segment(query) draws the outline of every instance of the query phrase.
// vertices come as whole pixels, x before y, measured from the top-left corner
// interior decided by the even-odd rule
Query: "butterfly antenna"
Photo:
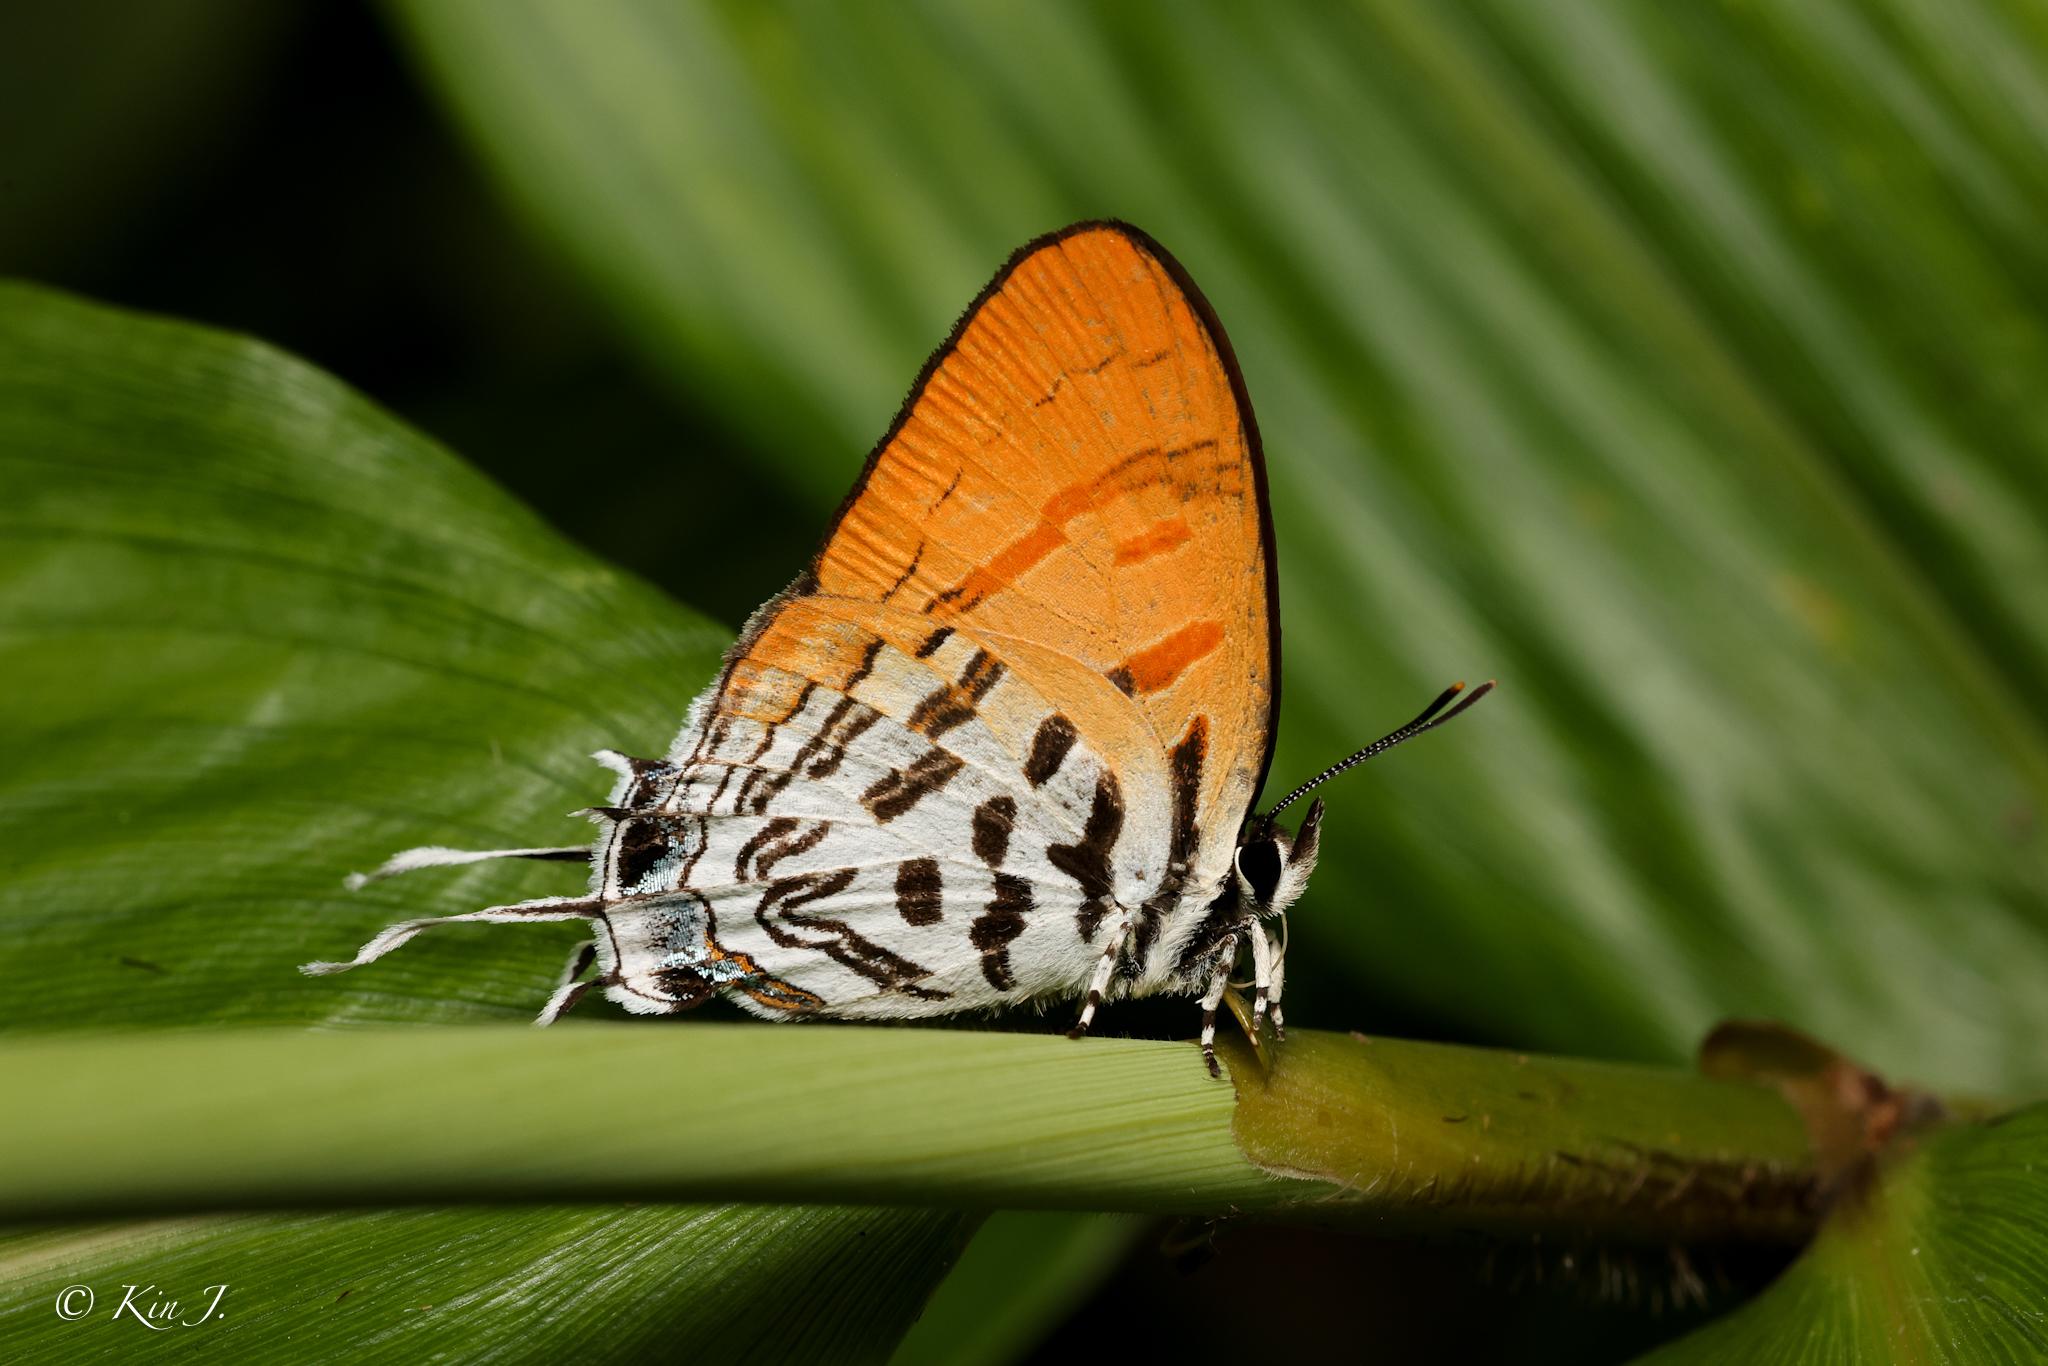
[[[1464,682],[1456,683],[1445,689],[1414,719],[1323,771],[1291,792],[1266,813],[1263,819],[1269,822],[1285,808],[1312,790],[1347,770],[1405,741],[1448,722],[1470,708],[1496,686],[1495,680],[1489,680],[1466,694]]]

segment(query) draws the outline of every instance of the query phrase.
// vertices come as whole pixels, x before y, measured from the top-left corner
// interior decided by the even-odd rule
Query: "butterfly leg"
[[[1274,975],[1275,952],[1274,945],[1263,924],[1252,923],[1244,931],[1250,940],[1254,966],[1254,999],[1252,1011],[1252,1029],[1255,1042],[1268,1010]]]
[[[1284,933],[1274,951],[1270,995],[1270,1012],[1276,1040],[1284,1041],[1285,1037],[1282,997],[1286,943]]]
[[[1077,1040],[1085,1036],[1108,987],[1118,962],[1128,945],[1131,931],[1131,922],[1127,920],[1120,924],[1115,932],[1109,937],[1095,970],[1077,1023],[1070,1030],[1068,1036]]]
[[[1229,987],[1236,956],[1237,940],[1234,935],[1222,945],[1217,963],[1201,1001],[1203,1013],[1200,1042],[1204,1061],[1212,1077],[1221,1077],[1221,1070],[1215,1054],[1216,1019],[1218,1009]]]

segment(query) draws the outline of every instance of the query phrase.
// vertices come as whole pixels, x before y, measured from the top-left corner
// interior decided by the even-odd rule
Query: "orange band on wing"
[[[1115,500],[1171,478],[1152,469],[1154,463],[1170,467],[1185,456],[1217,448],[1215,439],[1203,439],[1172,450],[1149,446],[1125,456],[1101,474],[1059,490],[1044,503],[1039,521],[1029,532],[997,553],[994,558],[930,601],[925,610],[930,613],[944,607],[964,613],[1005,588],[1052,553],[1069,544],[1066,528],[1085,513],[1099,512]],[[1170,549],[1192,538],[1192,531],[1183,519],[1163,519],[1147,532],[1117,545],[1114,563],[1130,564]]]
[[[976,606],[990,595],[1007,587],[1017,578],[1068,541],[1058,526],[1042,520],[1030,532],[1001,551],[987,565],[975,568],[956,586],[939,595],[927,610],[957,602],[957,610],[964,612]]]
[[[1114,550],[1114,564],[1121,566],[1137,563],[1172,550],[1192,539],[1192,531],[1184,519],[1172,518],[1158,523],[1144,533],[1120,542]]]
[[[1109,675],[1112,681],[1127,694],[1138,696],[1160,691],[1168,687],[1191,665],[1214,650],[1224,639],[1220,623],[1205,620],[1187,626],[1133,655]]]

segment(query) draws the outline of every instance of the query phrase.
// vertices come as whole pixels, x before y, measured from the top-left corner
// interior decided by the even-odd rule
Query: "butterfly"
[[[761,1017],[904,1018],[1079,996],[1078,1038],[1110,996],[1199,995],[1203,1057],[1214,1074],[1216,1014],[1242,955],[1251,957],[1254,1039],[1268,1014],[1281,1035],[1286,913],[1316,866],[1323,809],[1318,798],[1292,832],[1276,816],[1325,779],[1456,716],[1490,688],[1445,690],[1423,714],[1254,815],[1272,751],[1279,698],[1279,630],[1274,539],[1260,442],[1243,379],[1220,323],[1186,271],[1143,231],[1107,221],[1078,224],[1028,243],[996,275],[926,365],[802,576],[753,615],[664,759],[597,754],[616,776],[592,845],[472,851],[428,847],[401,852],[367,877],[501,858],[590,861],[590,891],[391,925],[346,962],[305,964],[306,973],[332,973],[372,962],[431,926],[468,921],[585,920],[592,928],[538,1019],[550,1024],[594,986],[630,1013],[675,1014],[720,995]]]

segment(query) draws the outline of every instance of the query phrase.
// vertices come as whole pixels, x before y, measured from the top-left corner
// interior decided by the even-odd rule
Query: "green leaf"
[[[376,973],[309,982],[295,964],[346,950],[393,919],[572,889],[577,875],[556,864],[470,871],[388,890],[346,893],[342,875],[422,841],[497,846],[578,842],[589,827],[564,813],[602,798],[610,780],[583,756],[604,743],[659,753],[713,667],[727,634],[577,551],[459,462],[333,381],[258,344],[0,286],[0,730],[0,966],[0,1022],[10,1033],[254,1022],[318,1026],[528,1019],[577,936],[561,925],[497,934],[454,931]],[[189,1332],[187,1351],[290,1359],[422,1358],[453,1342],[466,1354],[558,1359],[573,1341],[578,1359],[636,1359],[649,1341],[687,1345],[691,1359],[740,1359],[762,1344],[790,1359],[885,1359],[972,1220],[956,1215],[727,1207],[198,1221],[123,1230],[66,1229],[10,1239],[6,1327],[50,1348],[111,1341],[122,1325],[61,1323],[49,1301],[65,1283],[160,1279],[184,1296],[222,1280],[237,1286],[235,1314]],[[599,1058],[548,1102],[630,1129],[634,1088],[675,1082],[608,1074]],[[489,1312],[501,1297],[531,1295],[559,1307],[559,1340],[524,1313]],[[262,1115],[260,1089],[210,1133],[223,1152]],[[128,1081],[117,1045],[83,1083],[114,1094]],[[773,1291],[794,1276],[809,1288],[800,1302]]]
[[[1274,778],[1291,782],[1402,718],[1452,677],[1499,675],[1503,691],[1453,730],[1333,788],[1323,871],[1293,921],[1295,1018],[1348,1026],[1366,1010],[1549,1049],[1677,1059],[1720,1017],[1785,1018],[1897,1077],[2006,1093],[2048,1084],[2048,840],[2048,597],[2048,429],[2036,397],[2048,389],[2048,176],[2037,153],[2048,95],[2048,27],[1997,4],[1840,6],[1067,4],[776,9],[670,0],[393,0],[401,30],[514,199],[577,260],[654,363],[773,455],[822,512],[843,492],[926,351],[1007,251],[1070,218],[1118,214],[1180,254],[1229,326],[1259,409],[1274,485],[1286,638],[1284,730]]]
[[[415,1362],[424,1360],[643,1361],[681,1356],[690,1362],[881,1361],[917,1310],[934,1272],[956,1253],[955,1222],[917,1210],[726,1206],[585,1208],[217,1217],[17,1233],[0,1241],[0,1346],[9,1361],[123,1360],[140,1354],[144,1327],[117,1313],[125,1285],[156,1287],[191,1326],[163,1330],[149,1345],[153,1360]],[[59,1291],[82,1283],[96,1292],[92,1314],[67,1322],[54,1313]],[[218,1317],[200,1319],[222,1284]]]
[[[2048,1358],[2048,1148],[2048,1105],[2037,1105],[1986,1124],[1938,1132],[1866,1189],[1849,1191],[1812,1247],[1764,1296],[1644,1359],[1645,1366],[1740,1362],[1764,1366],[1825,1366],[1880,1361],[1927,1363],[2033,1362]]]

